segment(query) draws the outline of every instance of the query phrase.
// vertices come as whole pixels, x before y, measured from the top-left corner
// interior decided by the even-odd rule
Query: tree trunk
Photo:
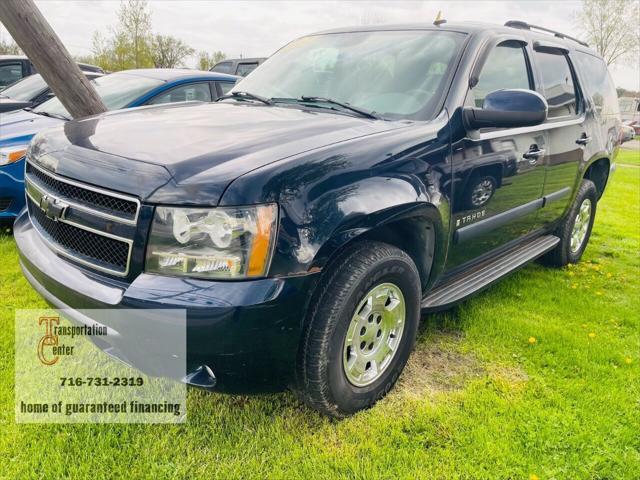
[[[0,20],[13,38],[31,61],[73,118],[77,118],[104,112],[107,110],[104,104],[92,85],[77,65],[56,34],[36,6],[33,0],[0,0]]]

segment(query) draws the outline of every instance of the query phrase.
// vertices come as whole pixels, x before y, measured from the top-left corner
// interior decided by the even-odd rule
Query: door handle
[[[529,161],[529,163],[534,164],[537,162],[538,158],[544,154],[545,150],[541,149],[536,146],[532,146],[529,150],[522,155],[524,159],[530,160]]]
[[[575,141],[579,145],[587,145],[592,139],[592,137],[588,136],[587,135],[583,133],[581,137]]]

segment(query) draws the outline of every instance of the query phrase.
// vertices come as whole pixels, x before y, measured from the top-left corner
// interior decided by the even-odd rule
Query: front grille
[[[69,224],[49,219],[33,202],[29,200],[29,211],[31,220],[49,240],[66,252],[102,267],[124,273],[127,269],[130,245],[125,242],[100,235]]]
[[[87,207],[95,209],[105,213],[114,215],[131,220],[135,219],[138,208],[138,203],[134,201],[125,199],[112,195],[98,192],[94,190],[56,179],[27,162],[26,170],[27,174],[35,178],[44,187],[51,192],[72,201],[77,202]]]
[[[0,212],[8,210],[11,205],[12,202],[12,198],[8,197],[0,197]]]
[[[113,275],[123,277],[128,276],[140,204],[137,198],[84,184],[55,174],[27,162],[25,185],[29,215],[33,226],[56,253],[85,266]]]

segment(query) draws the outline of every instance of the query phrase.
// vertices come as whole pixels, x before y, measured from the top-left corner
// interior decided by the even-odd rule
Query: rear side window
[[[566,55],[541,52],[535,51],[535,60],[541,75],[543,93],[547,101],[549,107],[548,114],[548,118],[556,118],[569,116],[573,116],[577,114],[577,100],[575,87],[571,70]]]
[[[159,95],[150,100],[147,104],[160,104],[181,102],[190,101],[199,101],[208,102],[212,101],[210,88],[208,83],[197,83],[193,84],[188,84],[179,86],[174,88],[169,91]]]
[[[220,86],[222,93],[222,95],[226,95],[235,85],[235,83],[231,82],[218,82],[219,87]]]
[[[216,64],[211,70],[211,71],[223,73],[232,73],[232,66],[233,66],[232,62],[223,62]]]
[[[619,114],[619,106],[616,89],[605,63],[602,59],[586,53],[576,52],[574,55],[578,68],[581,74],[581,79],[588,94],[592,99],[598,114],[607,116]]]
[[[473,99],[475,106],[482,107],[486,95],[494,91],[502,89],[529,89],[531,88],[527,63],[524,50],[520,44],[516,42],[506,42],[495,47],[488,56],[479,76],[478,82],[472,91]]]
[[[22,65],[19,61],[15,63],[5,63],[0,65],[0,88],[5,87],[21,79],[23,75],[22,74]]]
[[[243,77],[247,75],[255,69],[258,65],[258,63],[240,63],[237,68],[236,74]]]

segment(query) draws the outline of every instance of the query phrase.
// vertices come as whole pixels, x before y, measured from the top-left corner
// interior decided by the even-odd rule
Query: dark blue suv
[[[58,308],[178,308],[187,310],[188,383],[229,393],[292,387],[306,403],[327,414],[342,417],[372,405],[393,387],[412,350],[421,314],[449,307],[537,257],[555,267],[578,261],[587,245],[597,207],[614,166],[621,131],[616,95],[604,61],[585,45],[562,34],[519,22],[497,27],[476,24],[371,26],[313,34],[288,44],[214,104],[164,106],[95,116],[37,135],[29,149],[26,168],[27,207],[14,226],[25,277],[47,301]],[[131,364],[139,355],[114,339],[108,350]]]

